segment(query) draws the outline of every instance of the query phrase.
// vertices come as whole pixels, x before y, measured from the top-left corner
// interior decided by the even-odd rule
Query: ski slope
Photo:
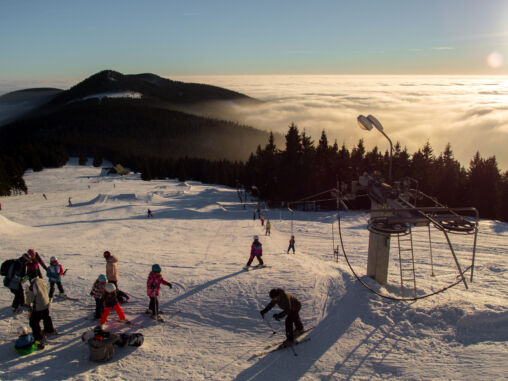
[[[330,212],[296,212],[293,218],[293,233],[296,239],[296,255],[286,254],[291,231],[291,214],[285,210],[263,210],[264,216],[272,222],[271,236],[265,236],[259,220],[254,221],[252,203],[244,210],[238,203],[236,190],[221,186],[172,180],[144,182],[136,175],[99,177],[100,169],[71,162],[62,168],[26,173],[27,195],[0,198],[0,261],[18,257],[30,247],[38,251],[46,262],[54,254],[68,272],[62,281],[67,293],[80,301],[56,299],[50,310],[55,326],[61,333],[42,351],[21,358],[13,350],[17,326],[29,324],[26,313],[13,316],[11,310],[12,295],[5,286],[0,293],[0,380],[7,380],[195,380],[339,380],[504,379],[508,371],[508,224],[485,220],[480,224],[474,281],[468,291],[460,284],[438,295],[414,302],[398,302],[380,298],[363,287],[352,274],[342,255],[334,262],[333,249],[338,243],[337,214]],[[94,302],[89,293],[94,280],[105,271],[104,250],[109,250],[119,258],[120,288],[132,296],[123,311],[140,327],[109,326],[128,332],[141,331],[145,337],[144,346],[119,348],[113,361],[100,365],[88,361],[88,348],[80,339],[81,334],[98,323],[91,320]],[[295,348],[298,356],[284,349],[257,359],[251,355],[284,338],[284,324],[270,318],[276,309],[266,315],[277,334],[261,319],[259,312],[269,301],[268,292],[273,287],[281,287],[297,296],[303,304],[301,315],[304,326],[316,326],[310,333],[311,340]],[[366,213],[349,212],[340,214],[345,250],[355,270],[363,280],[375,287],[365,276],[368,238]],[[434,252],[434,277],[429,276],[428,262],[423,255],[417,264],[423,274],[417,278],[420,293],[429,293],[455,281],[457,273],[445,244],[436,236]],[[173,290],[163,286],[159,301],[169,323],[155,323],[141,313],[148,305],[146,279],[153,263],[161,264],[163,277],[174,284]],[[258,234],[263,245],[263,259],[270,267],[244,272],[241,267],[247,262],[253,234]],[[464,267],[470,264],[470,237],[459,237],[457,243],[458,257]],[[389,286],[376,288],[380,292],[394,296],[400,294],[395,268],[390,268]],[[418,251],[423,251],[428,243],[416,234],[415,244]],[[152,210],[154,219],[146,219],[147,208]],[[71,196],[73,207],[67,206]]]

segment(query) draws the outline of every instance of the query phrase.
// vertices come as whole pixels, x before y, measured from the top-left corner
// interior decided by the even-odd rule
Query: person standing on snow
[[[37,276],[29,280],[26,275],[23,280],[31,282],[29,286],[26,290],[27,305],[31,305],[31,310],[29,322],[35,340],[44,343],[45,339],[40,328],[40,321],[43,320],[44,332],[46,334],[56,333],[53,324],[52,319],[49,313],[50,302],[47,289],[46,282]]]
[[[149,307],[147,311],[151,313],[153,318],[154,318],[160,313],[158,303],[157,297],[159,296],[160,288],[161,284],[167,285],[170,289],[172,287],[171,283],[166,281],[162,276],[161,271],[161,267],[157,264],[152,265],[152,270],[149,274],[147,281],[147,295],[150,299]]]
[[[107,282],[107,278],[104,274],[100,274],[94,283],[91,291],[90,295],[94,297],[96,305],[95,313],[94,318],[96,319],[100,319],[102,314],[104,310],[104,301],[105,287]]]
[[[265,219],[264,215],[261,215],[260,219],[261,221],[261,225],[264,226],[264,223]]]
[[[149,208],[147,211],[147,218],[153,218],[153,215],[151,210]]]
[[[12,262],[7,271],[7,274],[4,279],[4,285],[14,294],[14,298],[12,304],[12,309],[13,313],[21,312],[18,307],[25,304],[25,298],[23,289],[22,284],[22,280],[26,273],[26,254]]]
[[[259,266],[264,266],[264,263],[261,257],[262,255],[262,245],[259,241],[259,237],[255,234],[254,239],[254,240],[251,246],[251,250],[250,257],[247,263],[244,267],[246,269],[250,266],[255,256],[257,258],[259,262]]]
[[[59,264],[58,260],[54,255],[50,259],[50,265],[47,269],[46,272],[50,285],[49,298],[52,299],[54,295],[55,285],[56,284],[60,292],[60,296],[65,297],[65,292],[61,281],[64,274],[63,268],[61,264]]]
[[[112,283],[107,283],[105,286],[104,302],[105,306],[104,310],[100,319],[100,323],[101,325],[105,324],[112,308],[114,309],[118,316],[120,321],[126,320],[126,316],[125,316],[124,312],[119,304],[117,297],[117,291],[115,285]]]
[[[104,251],[103,255],[106,261],[106,275],[108,282],[114,285],[117,292],[119,302],[122,303],[126,302],[129,298],[129,296],[118,288],[118,279],[119,279],[117,263],[118,263],[118,258],[110,253],[110,251]]]
[[[27,253],[24,256],[26,263],[26,275],[31,279],[38,276],[38,277],[42,278],[42,274],[39,267],[39,263],[46,271],[47,267],[38,252],[33,249],[28,249]]]
[[[293,250],[293,254],[295,254],[295,242],[294,235],[292,235],[290,240],[289,242],[289,246],[287,250],[287,253],[288,255],[291,248]]]
[[[286,345],[292,345],[296,335],[296,337],[303,333],[303,325],[299,316],[299,312],[301,308],[301,304],[296,297],[280,288],[275,289],[271,289],[269,293],[271,300],[269,304],[262,310],[260,312],[263,318],[265,314],[269,311],[277,304],[282,310],[282,312],[274,314],[273,318],[278,321],[285,316],[287,316],[285,321],[286,339],[283,344]],[[293,332],[293,324],[296,330]]]
[[[270,236],[271,225],[270,220],[267,220],[265,234],[266,235]]]

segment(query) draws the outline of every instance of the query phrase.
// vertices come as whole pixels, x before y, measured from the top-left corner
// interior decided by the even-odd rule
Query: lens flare
[[[488,66],[493,69],[496,69],[502,66],[503,62],[503,59],[501,55],[497,52],[492,52],[487,56],[486,61]]]

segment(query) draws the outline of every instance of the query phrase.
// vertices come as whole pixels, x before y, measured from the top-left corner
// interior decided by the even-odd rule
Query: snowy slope
[[[252,206],[244,210],[237,204],[236,191],[225,187],[173,180],[144,182],[136,175],[121,177],[99,177],[100,169],[80,166],[73,162],[62,168],[26,173],[29,195],[0,198],[0,260],[17,257],[33,246],[47,262],[53,254],[68,271],[63,283],[68,293],[81,301],[56,300],[52,307],[52,318],[61,333],[47,349],[21,358],[13,350],[16,328],[21,324],[29,325],[26,314],[13,316],[10,307],[12,295],[4,286],[0,295],[0,380],[55,379],[92,380],[144,379],[149,380],[215,380],[432,379],[504,379],[508,370],[508,265],[507,252],[508,224],[491,221],[481,221],[474,281],[468,291],[460,284],[441,294],[414,302],[396,302],[375,296],[356,280],[342,256],[335,263],[332,249],[338,238],[336,213],[295,212],[293,224],[297,255],[285,255],[291,231],[291,215],[285,210],[265,210],[265,216],[272,222],[272,235],[266,238],[259,222],[252,219]],[[120,287],[133,297],[123,308],[128,317],[142,326],[134,328],[111,326],[124,331],[141,331],[145,336],[144,346],[121,348],[110,363],[99,365],[88,361],[88,349],[80,340],[81,333],[96,324],[91,318],[94,303],[89,294],[93,281],[106,270],[102,253],[106,248],[119,257]],[[262,351],[267,344],[283,339],[283,322],[269,321],[278,332],[276,338],[257,312],[269,302],[268,291],[274,287],[282,287],[297,296],[303,303],[301,316],[305,326],[316,326],[310,335],[311,341],[296,347],[297,358],[288,349],[253,359],[252,354]],[[426,254],[417,257],[419,295],[435,291],[455,281],[457,273],[443,240],[436,235],[433,251],[435,277],[431,277]],[[345,249],[358,275],[372,286],[377,287],[364,277],[368,239],[365,213],[343,213],[341,222]],[[140,313],[147,307],[146,278],[153,263],[161,264],[164,278],[175,283],[174,289],[162,288],[160,298],[161,308],[171,314],[166,318],[175,324],[155,324]],[[268,268],[244,272],[241,267],[247,262],[253,234],[260,235]],[[456,238],[459,261],[466,268],[471,261],[471,240],[470,236]],[[388,287],[376,289],[385,294],[400,296],[395,268],[391,267]],[[414,234],[418,253],[427,250],[424,234]],[[147,207],[153,211],[154,219],[146,219]],[[66,205],[70,196],[74,206]]]

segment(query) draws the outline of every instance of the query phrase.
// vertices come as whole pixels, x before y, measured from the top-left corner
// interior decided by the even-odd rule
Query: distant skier
[[[31,306],[31,310],[29,322],[34,338],[41,343],[45,343],[45,338],[40,329],[40,321],[43,320],[44,332],[46,334],[56,333],[49,310],[50,304],[46,282],[37,276],[29,281],[27,275],[24,278],[25,282],[30,282],[29,287],[25,290],[26,294],[27,304]]]
[[[45,194],[43,192],[43,197],[46,201],[47,199],[47,198]]]
[[[152,270],[149,274],[147,281],[147,295],[150,299],[149,307],[147,312],[150,312],[154,318],[159,314],[159,306],[157,298],[159,296],[160,288],[161,284],[167,285],[170,289],[172,287],[171,283],[166,281],[162,276],[161,271],[161,267],[157,264],[152,265]]]
[[[112,308],[114,309],[118,316],[120,321],[126,320],[126,317],[118,301],[117,294],[116,286],[112,283],[106,283],[105,288],[104,301],[105,307],[100,319],[100,325],[105,324]]]
[[[289,240],[289,245],[287,251],[287,253],[288,255],[291,248],[293,250],[293,254],[295,254],[295,242],[294,235],[292,235],[290,241]]]
[[[267,220],[265,231],[265,235],[271,236],[270,235],[271,225],[270,220]]]
[[[105,287],[107,283],[107,279],[105,275],[101,273],[96,280],[93,285],[90,295],[94,297],[96,305],[95,313],[94,318],[99,320],[104,310],[104,301]]]
[[[282,310],[282,312],[274,314],[273,318],[278,321],[285,316],[287,316],[285,321],[286,339],[283,344],[286,345],[290,345],[294,343],[295,336],[299,336],[304,330],[303,325],[299,316],[299,312],[301,308],[301,304],[296,297],[280,288],[275,289],[271,289],[269,293],[271,300],[269,304],[262,310],[260,312],[263,318],[265,314],[269,311],[277,304]],[[295,331],[293,331],[293,324],[295,327]]]
[[[261,215],[260,219],[261,221],[261,225],[264,226],[264,223],[265,219],[264,215]]]
[[[39,267],[39,263],[46,271],[47,267],[38,252],[33,249],[28,249],[27,253],[23,255],[26,260],[26,273],[30,279],[38,276],[38,277],[42,278],[42,274]]]
[[[68,200],[68,206],[71,207],[72,207],[71,197],[69,197]]]
[[[249,259],[247,263],[244,267],[246,269],[250,266],[254,258],[255,256],[259,262],[259,266],[264,266],[264,263],[261,257],[262,255],[262,245],[260,241],[259,243],[259,237],[255,234],[254,239],[254,240],[251,246],[250,258]]]
[[[25,304],[25,298],[23,289],[22,284],[22,280],[26,273],[26,254],[21,257],[17,259],[12,261],[7,270],[7,274],[4,279],[4,285],[14,294],[14,298],[12,304],[12,310],[14,314],[20,312],[19,307]]]
[[[50,285],[49,298],[52,299],[54,294],[55,288],[55,283],[60,291],[60,296],[65,297],[65,292],[61,281],[64,274],[63,268],[61,264],[59,264],[58,260],[54,255],[50,259],[50,266],[47,268],[46,272]]]
[[[103,255],[106,261],[106,275],[108,282],[114,284],[117,291],[118,299],[120,303],[126,302],[129,298],[129,296],[118,288],[118,279],[119,279],[117,263],[118,263],[118,258],[110,253],[110,251],[104,251]]]
[[[153,218],[153,215],[151,210],[149,208],[147,211],[147,218]]]
[[[255,222],[256,218],[256,211],[254,211],[253,214],[253,219]]]

